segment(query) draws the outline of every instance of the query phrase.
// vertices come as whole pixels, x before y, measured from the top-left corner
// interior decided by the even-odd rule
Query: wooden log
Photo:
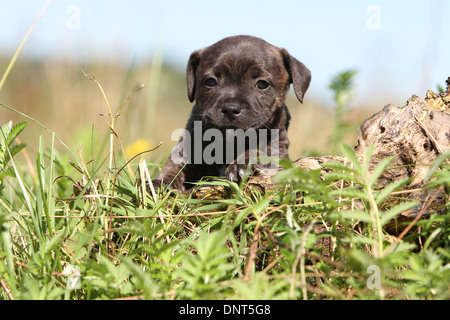
[[[421,183],[427,174],[429,165],[435,160],[437,155],[450,149],[450,96],[448,91],[443,95],[438,95],[428,90],[425,100],[413,95],[407,102],[406,106],[399,108],[390,104],[364,122],[359,130],[358,144],[355,149],[357,154],[362,155],[366,152],[368,146],[375,146],[371,166],[375,166],[387,156],[395,156],[391,167],[399,167],[386,171],[378,183],[384,185],[399,178],[408,177],[413,177],[412,185]]]
[[[438,155],[450,150],[450,76],[447,81],[447,91],[437,94],[428,89],[424,100],[414,95],[408,100],[406,105],[399,108],[389,104],[365,121],[360,127],[358,143],[354,150],[360,157],[364,154],[369,146],[373,146],[374,150],[370,168],[374,168],[380,161],[389,156],[395,156],[390,166],[393,169],[385,170],[377,182],[380,186],[384,186],[398,179],[411,178],[411,182],[403,189],[412,191],[402,194],[402,198],[418,200],[422,203],[410,210],[404,212],[394,221],[386,226],[386,230],[395,233],[401,230],[401,222],[411,221],[419,215],[426,218],[431,213],[436,212],[440,213],[444,212],[446,199],[442,190],[438,192],[434,189],[426,189],[424,181],[431,165]],[[387,209],[396,204],[392,201],[383,204]]]

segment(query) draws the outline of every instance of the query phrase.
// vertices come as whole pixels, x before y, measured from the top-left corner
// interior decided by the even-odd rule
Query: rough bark
[[[384,171],[377,183],[384,186],[398,179],[409,177],[411,181],[403,190],[412,192],[402,193],[402,198],[419,200],[422,204],[402,213],[399,218],[386,226],[387,230],[396,233],[401,229],[400,222],[413,220],[419,213],[422,217],[426,217],[433,212],[443,212],[445,208],[444,192],[441,190],[436,196],[437,189],[426,189],[424,181],[428,173],[430,165],[438,155],[450,150],[450,76],[447,82],[447,91],[437,94],[428,89],[424,100],[414,95],[407,102],[405,106],[399,108],[390,104],[368,119],[360,126],[358,143],[355,149],[356,153],[362,156],[370,145],[375,146],[370,167],[374,168],[380,161],[389,156],[396,156],[390,165],[391,169]],[[388,208],[396,203],[391,201],[383,204]]]

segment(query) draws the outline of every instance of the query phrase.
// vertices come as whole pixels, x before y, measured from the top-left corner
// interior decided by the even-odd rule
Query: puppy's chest
[[[264,154],[274,146],[278,146],[279,134],[278,129],[251,129],[247,130],[239,129],[228,129],[224,131],[216,129],[211,129],[206,131],[201,135],[194,135],[194,139],[190,143],[189,154],[190,162],[194,164],[203,164],[226,165],[230,164],[236,159],[246,154],[248,150],[259,150]]]

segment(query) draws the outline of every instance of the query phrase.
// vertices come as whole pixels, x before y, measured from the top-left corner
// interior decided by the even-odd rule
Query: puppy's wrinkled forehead
[[[222,40],[213,45],[202,50],[202,56],[206,58],[201,61],[199,68],[200,74],[211,73],[221,76],[234,77],[242,77],[248,74],[254,78],[268,75],[263,73],[277,73],[281,80],[287,81],[289,75],[285,71],[283,60],[278,48],[268,43],[261,39],[250,37],[237,36]],[[284,73],[286,77],[282,77]]]

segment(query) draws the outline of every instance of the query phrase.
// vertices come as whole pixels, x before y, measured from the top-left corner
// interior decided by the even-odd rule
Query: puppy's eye
[[[267,81],[263,80],[259,80],[256,84],[257,88],[261,90],[263,90],[267,89],[270,85]]]
[[[217,83],[216,79],[212,78],[208,78],[205,80],[205,84],[210,87],[216,86],[217,84]]]

